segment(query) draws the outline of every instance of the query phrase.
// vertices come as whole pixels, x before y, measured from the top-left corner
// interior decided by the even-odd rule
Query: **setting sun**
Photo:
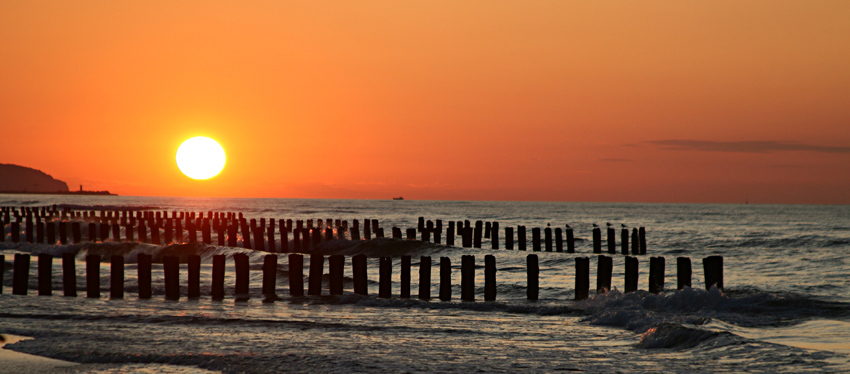
[[[190,178],[200,180],[212,178],[221,172],[225,164],[226,158],[225,153],[220,144],[211,138],[198,136],[187,140],[182,143],[178,149],[176,155],[176,162],[181,172]]]

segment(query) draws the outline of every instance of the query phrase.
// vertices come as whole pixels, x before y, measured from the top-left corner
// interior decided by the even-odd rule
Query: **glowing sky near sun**
[[[850,1],[795,1],[636,2],[632,1],[343,2],[277,1],[13,2],[0,2],[0,132],[3,140],[0,161],[38,168],[70,184],[127,195],[356,198],[516,200],[714,202],[797,203],[850,204],[850,26]],[[227,168],[215,178],[198,182],[185,177],[173,162],[182,140],[203,135],[218,140],[227,152]]]

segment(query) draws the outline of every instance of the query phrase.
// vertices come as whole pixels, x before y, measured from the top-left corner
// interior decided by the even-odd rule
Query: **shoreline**
[[[13,344],[23,340],[33,339],[30,337],[6,334],[0,334],[0,360],[3,364],[0,368],[0,374],[10,373],[17,373],[21,374],[32,373],[52,373],[65,372],[65,369],[80,365],[79,363],[49,358],[20,352],[7,348],[6,345]]]

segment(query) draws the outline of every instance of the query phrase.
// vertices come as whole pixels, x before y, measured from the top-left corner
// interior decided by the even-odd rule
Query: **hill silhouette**
[[[66,182],[58,180],[47,174],[39,170],[27,167],[11,164],[0,164],[0,192],[9,192],[20,193],[24,192],[31,193],[69,193],[69,188]]]

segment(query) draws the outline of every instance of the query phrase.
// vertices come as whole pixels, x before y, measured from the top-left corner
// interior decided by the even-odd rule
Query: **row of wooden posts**
[[[177,300],[181,297],[179,283],[179,257],[165,255],[162,259],[164,275],[165,299]],[[233,254],[236,276],[234,296],[238,300],[247,300],[249,292],[249,257],[245,254]],[[152,255],[139,254],[137,260],[138,298],[145,299],[152,298]],[[475,301],[475,256],[463,255],[461,261],[461,300]],[[30,254],[14,254],[13,294],[26,295],[29,281]],[[294,297],[304,296],[303,254],[289,254],[289,294]],[[575,300],[587,299],[590,289],[590,259],[586,257],[575,258]],[[353,292],[360,295],[368,295],[367,258],[364,254],[351,256]],[[124,296],[124,256],[110,256],[110,298],[121,300]],[[99,255],[86,255],[86,287],[87,297],[100,298],[100,269],[101,259]],[[263,266],[262,292],[268,301],[276,298],[276,276],[278,255],[265,255]],[[49,254],[38,254],[38,295],[52,296],[52,276],[53,256]],[[329,295],[343,295],[344,266],[345,256],[332,254],[329,259]],[[213,300],[224,300],[225,255],[214,255],[213,260],[210,295]],[[322,295],[322,281],[325,256],[311,253],[307,295]],[[723,289],[723,257],[711,256],[703,259],[706,289],[714,285]],[[62,258],[64,296],[78,296],[74,253],[65,253]],[[187,298],[201,297],[200,280],[201,258],[197,255],[187,256],[188,287]],[[598,255],[596,293],[604,293],[613,288],[611,283],[613,267],[611,257]],[[651,257],[648,289],[649,293],[659,293],[664,290],[665,262],[664,257]],[[530,253],[527,257],[527,299],[537,301],[539,292],[539,275],[538,256]],[[379,264],[379,298],[392,298],[392,257],[381,257]],[[431,298],[431,258],[423,255],[420,259],[418,298],[426,300]],[[452,299],[451,282],[451,263],[449,257],[440,257],[439,298],[445,301]],[[485,301],[496,300],[496,263],[494,255],[485,255]],[[624,293],[638,290],[638,258],[626,256]],[[400,298],[410,298],[411,280],[411,256],[402,256],[400,274]],[[691,286],[692,272],[690,258],[677,257],[677,289]],[[0,270],[0,293],[2,293],[2,274]],[[0,264],[4,264],[4,256],[0,254]]]
[[[265,218],[246,220],[242,214],[209,212],[205,218],[201,212],[196,217],[194,212],[173,212],[170,219],[167,212],[147,211],[128,212],[104,211],[98,216],[92,211],[63,211],[63,216],[57,221],[40,219],[55,219],[59,216],[53,210],[28,210],[3,207],[5,221],[10,221],[12,211],[16,219],[9,223],[12,242],[60,244],[83,243],[81,225],[88,220],[88,242],[121,241],[150,243],[158,245],[198,241],[198,230],[201,230],[201,242],[212,245],[212,230],[217,231],[217,245],[236,247],[241,236],[243,248],[276,252],[276,226],[279,221],[280,253],[299,252],[316,246],[323,241],[346,238],[346,233],[350,231],[351,240],[361,240],[359,222],[356,218],[349,229],[347,220],[317,220],[315,227],[312,220],[280,220],[270,219],[267,227]],[[459,236],[463,248],[482,248],[482,239],[489,239],[492,249],[500,249],[499,221],[488,222],[476,221],[473,227],[469,220],[461,221],[449,221],[446,233],[446,245],[455,246],[455,235]],[[564,252],[566,242],[566,253],[575,253],[575,237],[571,227],[539,228],[531,228],[532,251]],[[419,240],[442,244],[443,220],[432,221],[419,217],[417,228],[406,228],[406,240],[416,240],[419,232]],[[628,229],[622,228],[620,234],[620,254],[644,255],[647,248],[645,227]],[[504,227],[505,249],[527,250],[527,231],[526,226]],[[362,231],[365,240],[384,237],[384,230],[376,219],[366,219]],[[617,232],[613,227],[607,227],[607,254],[617,254]],[[597,227],[592,230],[593,253],[602,253],[602,230]],[[402,239],[401,228],[392,227],[392,238]],[[289,248],[289,232],[293,234],[292,249]],[[122,226],[124,231],[123,241],[120,234]],[[0,235],[0,241],[5,240],[5,235]],[[67,221],[67,216],[77,220]],[[23,241],[21,235],[22,227],[24,235]]]

